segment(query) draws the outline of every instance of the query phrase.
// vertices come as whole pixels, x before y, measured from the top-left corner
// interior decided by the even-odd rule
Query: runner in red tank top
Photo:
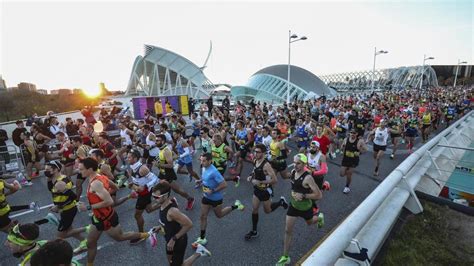
[[[123,241],[141,238],[147,238],[155,235],[151,233],[123,232],[119,222],[118,216],[113,207],[114,202],[109,191],[110,187],[109,183],[109,179],[105,176],[97,174],[98,165],[97,161],[91,158],[85,158],[79,165],[79,169],[84,177],[89,177],[89,185],[87,189],[87,197],[89,202],[89,206],[82,202],[77,203],[80,211],[93,211],[92,221],[93,227],[91,227],[88,237],[88,244],[87,265],[93,265],[94,260],[97,252],[97,243],[103,231],[104,231],[112,238],[117,241]],[[156,240],[151,242],[156,244]]]

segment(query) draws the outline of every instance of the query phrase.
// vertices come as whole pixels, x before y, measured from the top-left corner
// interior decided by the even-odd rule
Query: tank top
[[[38,147],[42,147],[45,141],[44,139],[40,139],[38,138],[39,132],[37,132],[33,137],[35,141],[38,146]]]
[[[99,148],[103,151],[106,158],[110,158],[113,154],[112,150],[114,149],[113,145],[109,142],[106,142],[106,143],[99,146]],[[118,162],[117,158],[116,157],[110,160],[109,161],[109,165],[112,166],[116,165]]]
[[[422,118],[423,124],[426,125],[430,125],[431,123],[431,114],[427,113],[429,114],[424,114]]]
[[[388,128],[384,128],[383,131],[379,126],[377,129],[376,127],[375,133],[374,144],[381,146],[386,146],[387,144],[387,140],[389,135],[388,132]]]
[[[309,153],[307,155],[308,162],[308,166],[313,170],[320,170],[321,168],[319,162],[320,159],[322,154],[321,151],[317,151],[319,152],[315,154],[313,158],[313,154]]]
[[[242,129],[244,130],[236,130],[236,135],[237,143],[240,145],[244,145],[247,141],[248,137],[247,139],[247,133],[246,129]]]
[[[222,170],[226,163],[227,159],[227,153],[225,150],[225,144],[223,143],[218,147],[216,147],[213,143],[212,148],[212,161],[215,167],[219,170],[219,168],[223,168],[220,170]]]
[[[179,155],[184,154],[185,152],[185,150],[182,144],[183,139],[182,141],[181,139],[177,144],[176,146],[176,150],[177,150]],[[189,163],[193,161],[192,160],[191,154],[189,154],[181,158],[178,159],[185,163]],[[190,149],[189,146],[188,149]]]
[[[91,205],[102,202],[103,201],[97,194],[90,191],[90,184],[96,180],[102,183],[104,187],[108,192],[110,188],[108,177],[104,175],[99,175],[94,177],[94,178],[90,180],[87,190],[87,197],[90,205]],[[107,206],[109,207],[105,207],[97,209],[92,209],[93,215],[98,219],[102,221],[103,221],[111,217],[114,212],[114,210],[112,206]]]
[[[132,183],[138,186],[142,186],[146,184],[148,180],[145,180],[145,176],[140,175],[139,171],[142,165],[143,165],[142,163],[138,163],[138,165],[133,165],[137,168],[134,169],[132,165]],[[148,194],[151,192],[147,189],[149,188],[145,186],[145,189],[142,191],[137,193],[140,195],[143,196]]]
[[[358,141],[357,139],[353,142],[350,141],[350,138],[348,138],[346,142],[346,143],[343,156],[349,158],[358,160],[360,154],[359,150],[357,146]]]
[[[265,158],[261,163],[261,164],[257,166],[257,161],[255,160],[254,164],[255,166],[253,172],[254,176],[254,180],[255,179],[259,181],[265,181],[267,180],[267,176],[266,176],[263,168],[268,161]],[[259,185],[255,185],[254,187],[261,190],[264,190],[271,185],[267,184],[261,184]]]
[[[132,145],[133,144],[130,136],[127,132],[127,129],[122,130],[121,128],[120,133],[121,142],[122,146]]]
[[[175,175],[174,170],[173,168],[168,168],[160,167],[160,178],[162,178],[171,177]],[[165,146],[160,149],[159,156],[160,164],[165,164],[167,163],[165,155],[165,151],[169,149],[167,145],[163,145]]]
[[[278,157],[280,156],[281,152],[279,147],[278,146],[279,142],[277,141],[272,140],[272,142],[270,144],[270,151],[271,159],[274,160]]]
[[[175,202],[171,202],[165,209],[161,210],[160,211],[159,215],[160,223],[164,228],[165,234],[165,238],[166,242],[167,242],[180,231],[182,227],[181,226],[178,222],[174,221],[168,221],[167,216],[169,210],[174,207],[174,208],[178,208],[177,204]]]
[[[10,211],[10,207],[7,201],[6,202],[6,197],[4,191],[5,187],[4,180],[0,180],[0,216],[4,216],[5,215]]]
[[[306,177],[306,176],[310,174],[308,172],[304,172],[297,180],[296,177],[296,172],[297,171],[293,170],[290,177],[291,185],[291,197],[290,201],[292,206],[296,209],[302,211],[306,211],[312,208],[312,200],[310,199],[304,199],[300,201],[297,201],[294,197],[294,193],[310,194],[312,192],[310,188],[306,188],[303,186],[303,182]]]
[[[298,137],[298,141],[307,141],[308,139],[308,132],[304,129],[306,129],[306,126],[304,125],[300,125],[302,126],[298,126],[296,132]]]
[[[51,181],[48,181],[48,188],[52,195],[53,202],[60,210],[65,211],[69,210],[75,207],[76,207],[76,195],[72,190],[73,184],[71,180],[67,177],[63,175],[62,175],[57,178],[55,182]],[[62,192],[57,191],[55,187],[56,183],[60,181],[62,181],[66,183],[66,190]]]
[[[210,139],[208,138],[201,138],[201,144],[203,152],[204,153],[210,153],[211,151],[211,146]]]

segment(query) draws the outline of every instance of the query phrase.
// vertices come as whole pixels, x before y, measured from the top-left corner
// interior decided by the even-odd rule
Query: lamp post
[[[303,36],[302,37],[298,37],[296,34],[292,34],[290,29],[289,33],[289,37],[288,41],[289,43],[288,56],[288,66],[287,85],[287,105],[291,104],[290,103],[290,74],[291,62],[290,64],[291,56],[291,43],[302,40],[307,40],[307,37]]]
[[[432,60],[436,58],[432,57],[426,57],[426,55],[424,55],[423,63],[422,68],[420,80],[420,84],[419,88],[421,91],[422,85],[424,72],[425,62],[428,60]]]
[[[375,46],[374,53],[374,57],[373,68],[372,77],[372,81],[371,88],[373,93],[374,91],[375,73],[376,57],[378,55],[383,54],[387,54],[388,52],[389,51],[381,50],[377,51],[377,49]]]
[[[457,77],[460,63],[461,64],[467,64],[467,62],[465,61],[461,62],[458,58],[458,63],[456,69],[455,78],[454,82],[453,87],[456,87]]]

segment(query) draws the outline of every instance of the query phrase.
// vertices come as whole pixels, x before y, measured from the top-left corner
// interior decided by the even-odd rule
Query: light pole
[[[306,38],[305,36],[299,37],[295,34],[292,35],[290,29],[289,33],[289,37],[288,42],[289,40],[288,59],[288,66],[287,85],[287,104],[289,107],[290,101],[290,72],[291,62],[290,64],[291,56],[291,43],[302,40],[307,40],[307,36]]]
[[[453,87],[456,87],[457,78],[459,66],[461,64],[467,64],[467,62],[465,61],[461,62],[458,58],[458,63],[456,69],[455,78],[454,82]]]
[[[436,58],[432,57],[426,57],[426,55],[424,55],[423,63],[421,72],[420,83],[419,89],[421,90],[422,86],[424,72],[425,62],[428,60],[432,60]]]
[[[374,92],[375,73],[376,57],[378,55],[383,54],[387,54],[388,52],[389,51],[381,50],[377,51],[377,49],[375,46],[374,53],[374,58],[373,67],[372,78],[372,82],[371,86],[372,88],[372,92]]]

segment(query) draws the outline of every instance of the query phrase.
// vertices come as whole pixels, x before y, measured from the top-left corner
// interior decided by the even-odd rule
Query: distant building
[[[6,82],[5,81],[0,74],[0,92],[6,92],[7,90]]]
[[[71,95],[73,91],[70,89],[66,89],[62,88],[62,89],[51,90],[50,94],[53,95],[61,95],[59,96]]]
[[[73,94],[83,94],[83,90],[79,88],[75,88],[77,89],[73,89]]]
[[[18,90],[18,87],[8,87],[7,90],[9,92],[16,90]]]
[[[18,84],[18,89],[24,91],[26,91],[35,92],[37,89],[35,84],[24,82],[22,82]]]
[[[47,90],[43,89],[39,89],[36,91],[38,94],[47,95],[48,94]]]

